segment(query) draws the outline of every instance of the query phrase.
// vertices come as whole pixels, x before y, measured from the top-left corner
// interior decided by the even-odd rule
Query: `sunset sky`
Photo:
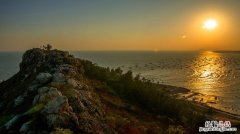
[[[197,50],[201,49],[208,50],[240,50],[240,0],[117,0],[53,0],[27,1],[25,0],[0,0],[0,51],[21,51],[49,43],[52,44],[55,48],[69,50],[161,50]],[[204,28],[204,22],[209,19],[214,19],[217,23],[217,27],[212,30]]]

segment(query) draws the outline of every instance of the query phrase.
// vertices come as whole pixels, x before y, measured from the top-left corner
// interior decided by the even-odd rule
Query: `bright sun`
[[[207,30],[213,30],[218,26],[218,22],[214,19],[210,19],[206,20],[203,24],[203,28]]]

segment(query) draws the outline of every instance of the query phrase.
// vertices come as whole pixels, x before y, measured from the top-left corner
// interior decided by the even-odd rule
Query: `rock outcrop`
[[[87,79],[84,75],[84,71],[80,59],[75,58],[67,52],[56,50],[46,50],[35,48],[30,50],[29,50],[23,55],[21,64],[20,65],[20,71],[10,79],[1,83],[0,86],[0,112],[1,116],[0,123],[1,126],[0,133],[25,133],[29,134],[46,133],[50,133],[56,130],[62,130],[68,133],[114,133],[114,131],[107,125],[104,112],[102,108],[101,103],[96,94],[93,90]]]

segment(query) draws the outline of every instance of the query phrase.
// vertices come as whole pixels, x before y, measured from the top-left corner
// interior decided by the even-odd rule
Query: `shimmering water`
[[[240,53],[220,53],[205,51],[207,52],[72,52],[75,56],[84,59],[88,59],[101,66],[109,67],[113,68],[120,67],[124,70],[132,70],[134,74],[138,74],[151,80],[155,82],[172,85],[178,86],[185,87],[201,94],[217,96],[218,100],[217,104],[213,104],[213,108],[214,107],[233,113],[240,114]],[[22,53],[0,53],[0,80],[9,78],[19,70],[19,64],[21,61],[21,57]]]

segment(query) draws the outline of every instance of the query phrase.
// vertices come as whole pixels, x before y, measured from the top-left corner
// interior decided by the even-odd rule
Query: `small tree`
[[[49,44],[47,44],[46,48],[49,52],[52,48],[53,47]]]
[[[49,44],[45,45],[43,45],[43,49],[48,50],[46,51],[50,51],[52,48],[53,47]]]

